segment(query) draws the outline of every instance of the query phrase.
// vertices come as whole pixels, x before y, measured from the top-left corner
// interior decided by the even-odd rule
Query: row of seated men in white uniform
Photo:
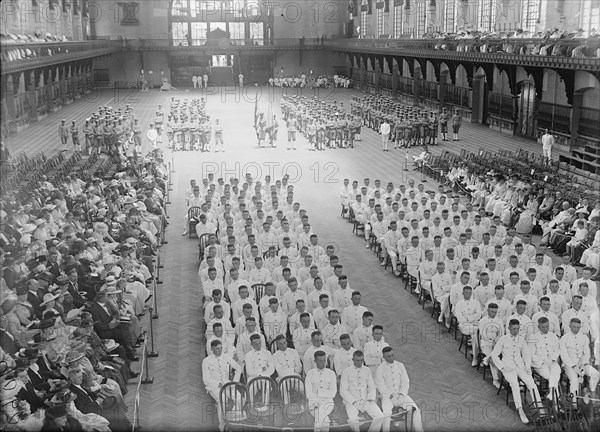
[[[407,394],[409,383],[404,366],[393,359],[393,351],[385,355],[381,350],[388,346],[383,336],[383,327],[373,325],[373,314],[361,305],[361,294],[351,289],[331,245],[324,248],[318,244],[318,237],[310,231],[307,214],[295,203],[278,223],[261,225],[262,229],[245,219],[244,236],[219,215],[226,234],[220,239],[211,234],[205,249],[206,255],[199,268],[199,277],[205,300],[204,319],[206,323],[207,357],[203,362],[203,376],[208,393],[218,402],[219,388],[228,381],[230,366],[237,370],[233,380],[239,379],[241,371],[245,369],[248,378],[277,374],[277,379],[287,375],[305,376],[307,396],[317,430],[326,430],[339,384],[349,421],[356,431],[359,412],[366,412],[374,419],[370,430],[389,430],[392,407],[415,408],[414,421],[416,431],[422,430],[420,412]],[[376,386],[374,380],[377,368],[382,365],[383,385],[378,387],[382,400],[382,410],[375,403]],[[256,299],[253,284],[265,284],[265,292],[262,298]],[[277,338],[278,351],[272,355],[269,347]],[[295,348],[287,347],[286,335],[291,336]],[[272,203],[265,203],[266,211],[272,210]],[[318,356],[321,351],[325,356],[323,363]],[[257,203],[249,202],[250,212]],[[263,240],[270,236],[271,243]],[[325,363],[334,369],[324,368]]]
[[[579,279],[576,270],[569,264],[570,256],[566,253],[561,264],[553,269],[551,258],[545,254],[545,247],[537,248],[530,243],[531,237],[527,235],[520,239],[513,228],[506,229],[497,218],[486,217],[484,208],[477,212],[459,203],[460,198],[455,196],[453,204],[445,205],[443,189],[427,194],[420,184],[417,190],[409,181],[409,189],[402,185],[397,192],[390,183],[385,193],[380,189],[370,187],[366,178],[360,194],[354,195],[358,182],[354,181],[351,189],[347,180],[341,191],[342,204],[352,207],[357,220],[365,225],[365,244],[370,248],[370,238],[374,236],[383,254],[381,265],[385,265],[385,256],[389,254],[395,274],[399,274],[398,265],[405,265],[408,273],[419,281],[419,289],[424,288],[441,304],[440,323],[446,317],[446,326],[450,326],[450,318],[454,314],[462,332],[473,336],[473,366],[477,366],[477,355],[480,347],[476,335],[480,328],[482,351],[489,357],[502,333],[509,333],[509,323],[512,318],[519,321],[521,334],[533,349],[536,345],[538,320],[543,317],[547,319],[550,332],[556,335],[555,346],[561,333],[582,365],[590,364],[589,336],[594,344],[596,365],[600,359],[598,352],[600,339],[599,332],[596,282],[590,279],[595,269],[584,268]],[[598,373],[592,366],[573,369],[563,362],[567,374],[570,378],[587,374],[591,376],[589,389],[596,389]],[[481,331],[481,320],[486,321],[490,304],[494,305],[494,315],[502,330]],[[579,320],[578,343],[570,339],[572,318]],[[498,370],[492,361],[492,372],[495,386],[500,386]],[[578,389],[578,380],[571,379],[572,390]],[[555,372],[551,383],[555,388],[558,378]],[[464,298],[466,286],[470,287],[468,295],[469,299]]]

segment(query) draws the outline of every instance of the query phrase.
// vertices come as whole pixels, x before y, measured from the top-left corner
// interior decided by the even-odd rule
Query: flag
[[[273,111],[272,102],[270,102],[267,108],[266,121],[266,129],[270,131],[274,124],[273,117]]]
[[[258,129],[258,116],[259,118],[258,111],[258,92],[256,95],[254,110],[254,126],[257,131]]]

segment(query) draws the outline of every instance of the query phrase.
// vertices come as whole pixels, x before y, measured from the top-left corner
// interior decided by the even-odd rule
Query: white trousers
[[[579,377],[582,377],[586,375],[589,377],[589,387],[593,392],[597,386],[600,379],[600,372],[599,372],[589,364],[582,367],[580,376],[572,367],[563,364],[563,368],[569,380],[569,392],[573,394],[579,394]]]
[[[551,158],[552,149],[552,145],[548,145],[550,146],[543,146],[543,156],[546,158],[550,160]]]
[[[540,402],[541,398],[539,392],[530,372],[520,368],[505,370],[502,371],[504,378],[510,385],[513,397],[513,400],[517,409],[522,408],[522,403],[518,378],[520,378],[526,386],[535,400]]]
[[[315,407],[311,409],[311,413],[314,417],[314,432],[328,432],[330,424],[329,415],[334,409],[335,405],[333,400],[328,400],[317,399],[313,400],[309,400],[309,407]]]
[[[371,401],[362,401],[353,405],[345,404],[349,424],[353,432],[360,432],[358,416],[360,412],[366,412],[372,419],[371,424],[368,430],[370,432],[377,432],[381,429],[384,419],[384,415],[375,402]]]
[[[405,395],[403,401],[395,401],[392,399],[382,399],[382,410],[385,417],[383,423],[382,428],[383,432],[390,432],[390,427],[392,411],[395,406],[399,406],[405,410],[410,411],[414,408],[416,408],[413,414],[413,423],[415,432],[422,432],[423,428],[421,414],[419,408],[409,395]]]
[[[560,379],[561,371],[560,365],[557,362],[545,363],[540,367],[534,367],[535,372],[539,374],[543,378],[548,380],[550,389],[550,392],[557,388]]]

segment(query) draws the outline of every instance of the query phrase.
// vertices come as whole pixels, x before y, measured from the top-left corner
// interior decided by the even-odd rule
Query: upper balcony
[[[300,49],[323,49],[323,38],[275,38],[273,39],[196,39],[188,40],[184,39],[171,41],[167,39],[133,39],[123,40],[123,49],[137,51],[163,51],[167,50],[171,52],[194,52],[219,53],[234,52],[242,50],[247,51],[264,51]]]
[[[56,64],[107,55],[121,50],[123,45],[122,41],[117,40],[113,41],[109,40],[94,40],[92,41],[32,43],[3,43],[1,47],[1,55],[2,59],[1,72],[3,75]]]
[[[456,39],[452,40],[434,39],[392,39],[382,38],[378,39],[370,38],[358,39],[354,38],[324,39],[323,46],[336,51],[366,53],[386,55],[399,55],[413,57],[422,57],[434,59],[482,63],[496,63],[529,66],[582,70],[596,72],[600,71],[600,39],[484,39],[480,40],[470,39]]]

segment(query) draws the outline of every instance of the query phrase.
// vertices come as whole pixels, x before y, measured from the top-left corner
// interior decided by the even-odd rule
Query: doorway
[[[228,56],[226,55],[212,55],[211,61],[211,65],[214,67],[221,67],[230,66],[230,64],[228,64]]]
[[[536,138],[536,92],[534,83],[527,81],[521,83],[521,91],[519,97],[519,112],[517,133],[523,136],[532,138]]]

